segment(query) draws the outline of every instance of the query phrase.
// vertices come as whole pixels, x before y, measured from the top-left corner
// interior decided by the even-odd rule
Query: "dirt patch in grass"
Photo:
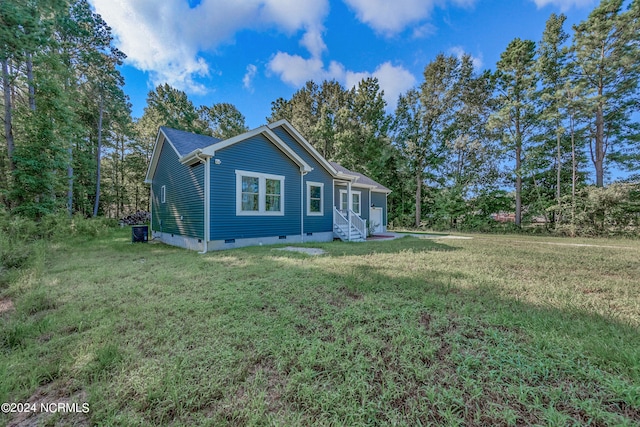
[[[72,387],[68,384],[64,384],[61,382],[57,382],[39,387],[27,401],[29,405],[29,411],[16,413],[6,426],[11,427],[33,427],[45,425],[70,425],[78,427],[91,426],[89,416],[91,408],[89,407],[87,393],[83,390],[78,390],[71,392]]]
[[[275,249],[278,250],[289,251],[298,252],[313,256],[322,255],[326,253],[323,249],[317,248],[296,247],[292,246],[287,246],[287,247]]]
[[[345,287],[341,287],[340,290],[347,298],[354,301],[363,299],[363,295],[353,290],[349,289]]]
[[[4,313],[9,313],[15,310],[14,305],[11,299],[10,298],[6,298],[4,299],[0,299],[0,316],[6,314]]]

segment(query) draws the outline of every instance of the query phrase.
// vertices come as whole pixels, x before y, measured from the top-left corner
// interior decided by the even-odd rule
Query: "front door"
[[[370,216],[369,223],[372,228],[374,233],[379,233],[383,232],[383,221],[382,208],[378,207],[372,207],[370,210]]]

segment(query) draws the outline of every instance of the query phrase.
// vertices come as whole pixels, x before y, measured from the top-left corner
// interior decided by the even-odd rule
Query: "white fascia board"
[[[377,186],[364,184],[357,183],[353,183],[351,184],[353,188],[358,188],[369,189],[373,192],[383,193],[385,194],[389,194],[393,191],[389,190],[386,190],[382,189]],[[341,184],[346,186],[346,183]],[[340,183],[337,184],[340,186]]]
[[[335,177],[339,175],[339,172],[321,155],[285,118],[275,122],[267,125],[271,130],[280,126],[285,127],[290,134],[322,165]]]
[[[372,192],[376,192],[385,194],[387,195],[391,193],[393,191],[391,190],[384,190],[377,187],[372,187],[371,190]]]
[[[167,141],[176,154],[176,156],[180,157],[180,154],[163,131],[159,128],[158,134],[155,141],[152,156],[146,176],[144,182],[151,185],[153,176],[155,172],[161,151],[164,143]]]
[[[335,176],[336,177],[340,179],[347,180],[353,182],[358,181],[356,180],[360,177],[354,175],[350,175],[342,172],[337,172]]]
[[[206,159],[212,157],[208,155],[203,154],[202,149],[197,149],[185,155],[179,159],[180,163],[186,165],[190,165],[199,162],[204,162]]]
[[[202,153],[211,157],[215,156],[215,152],[257,135],[258,135],[269,129],[265,126],[260,127],[247,132],[225,140],[216,143],[202,149]]]
[[[285,154],[299,166],[302,171],[309,172],[314,169],[299,156],[267,126],[262,126],[258,128],[232,138],[225,140],[202,149],[201,154],[204,156],[214,157],[216,152],[220,150],[255,136],[262,134],[271,142],[275,145]]]

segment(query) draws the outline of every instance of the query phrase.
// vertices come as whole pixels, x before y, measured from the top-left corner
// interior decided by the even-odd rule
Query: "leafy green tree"
[[[202,122],[206,123],[212,136],[221,139],[227,139],[245,132],[249,130],[246,124],[246,119],[242,114],[233,104],[227,103],[218,103],[209,107],[201,106],[198,110]]]
[[[18,110],[16,127],[22,140],[16,147],[14,154],[15,169],[13,174],[14,180],[10,195],[14,207],[12,212],[36,219],[57,210],[61,199],[56,196],[64,191],[64,172],[67,161],[66,140],[74,130],[73,102],[67,93],[63,90],[63,86],[57,76],[64,72],[57,56],[45,54],[34,56],[35,69],[34,84],[37,95],[37,107],[34,111],[26,105]]]
[[[324,81],[319,85],[310,80],[288,100],[280,98],[272,103],[272,115],[266,119],[270,123],[286,118],[311,144],[321,155],[330,160],[340,161],[337,152],[337,142],[338,134],[343,133],[349,118],[350,110],[351,91],[347,91],[337,81]]]
[[[604,177],[607,161],[615,161],[622,165],[633,164],[633,160],[639,158],[637,146],[629,146],[638,140],[639,124],[633,119],[638,107],[638,81],[640,75],[640,2],[635,0],[630,3],[628,10],[623,12],[624,0],[604,0],[590,14],[587,20],[574,26],[574,33],[573,47],[578,75],[576,80],[590,91],[582,101],[582,107],[591,117],[588,127],[590,140],[590,152],[596,175],[596,185],[600,187],[604,186]]]
[[[466,199],[483,188],[494,186],[499,177],[498,164],[500,158],[499,150],[486,126],[490,113],[490,100],[493,89],[489,71],[479,75],[475,72],[471,58],[466,54],[459,60],[459,77],[455,87],[455,94],[456,98],[453,109],[453,117],[452,122],[445,135],[446,139],[444,155],[446,159],[439,167],[442,183],[447,186],[459,188],[462,196]]]
[[[50,49],[53,24],[55,16],[63,9],[66,3],[62,0],[44,0],[36,2],[26,0],[0,1],[0,60],[3,91],[4,123],[4,141],[6,145],[6,157],[0,153],[0,201],[11,189],[10,175],[16,171],[16,165],[14,155],[16,148],[16,137],[20,144],[22,135],[16,135],[14,127],[14,115],[21,105],[15,103],[22,99],[27,99],[27,108],[35,111],[34,54]],[[8,171],[5,165],[5,157],[8,164]]]
[[[266,118],[267,123],[273,123],[279,120],[285,119],[292,123],[293,119],[293,113],[292,108],[291,101],[280,97],[271,103],[271,115]]]
[[[562,192],[562,174],[564,159],[564,154],[566,150],[562,143],[565,134],[564,121],[564,113],[566,102],[564,94],[564,88],[569,78],[570,70],[567,63],[569,59],[569,51],[565,44],[570,36],[562,29],[567,16],[552,14],[547,21],[542,39],[538,45],[538,52],[537,65],[542,87],[539,99],[542,104],[542,118],[547,124],[547,131],[544,139],[555,135],[556,145],[555,167],[556,171],[555,195],[556,203],[560,203]],[[557,214],[555,220],[560,221]]]
[[[311,137],[315,144],[315,148],[326,158],[332,160],[337,160],[337,135],[344,131],[349,103],[351,99],[351,92],[346,90],[341,84],[334,80],[330,81],[325,80],[320,86],[317,95],[317,120],[311,131]]]
[[[144,116],[151,115],[156,121],[155,134],[159,126],[165,126],[181,130],[202,134],[208,134],[208,127],[200,118],[197,110],[193,104],[188,98],[185,92],[176,89],[166,84],[157,86],[155,90],[148,93],[147,100],[147,106],[144,110]]]
[[[125,57],[123,53],[113,46],[113,39],[110,28],[100,16],[93,12],[87,0],[76,0],[71,5],[68,13],[60,16],[57,33],[60,55],[64,58],[64,62],[73,73],[73,77],[66,80],[67,91],[75,91],[77,98],[77,112],[82,129],[75,139],[75,143],[69,146],[70,160],[68,172],[69,180],[68,199],[67,203],[70,213],[73,208],[74,189],[72,185],[76,184],[75,198],[78,202],[77,207],[85,214],[97,216],[100,208],[102,172],[102,157],[105,147],[111,146],[112,128],[117,119],[127,124],[130,120],[130,109],[127,98],[123,91],[124,80],[117,67],[121,65]],[[88,206],[89,197],[93,199],[92,208]],[[81,167],[76,170],[73,163]]]
[[[351,90],[349,109],[343,109],[344,113],[339,119],[343,121],[344,125],[340,132],[336,134],[336,152],[335,156],[341,164],[351,170],[363,173],[376,180],[386,182],[385,176],[391,159],[391,148],[389,136],[390,117],[385,112],[386,103],[383,98],[384,94],[376,78],[366,78]]]
[[[459,99],[458,93],[460,81],[460,62],[456,57],[440,54],[424,68],[424,81],[421,85],[419,90],[413,89],[400,97],[396,111],[394,124],[396,144],[407,159],[414,176],[416,193],[415,198],[415,225],[419,226],[422,220],[422,196],[425,180],[435,181],[437,177],[436,170],[444,162],[447,142],[451,136],[455,108]]]
[[[516,226],[520,226],[522,217],[522,202],[523,162],[524,152],[529,144],[538,123],[538,113],[535,108],[535,98],[537,87],[537,78],[535,70],[535,42],[516,38],[510,43],[497,64],[497,69],[494,75],[496,94],[494,98],[495,110],[489,121],[489,128],[501,134],[502,143],[507,151],[513,153],[515,164],[514,170],[515,178],[515,220]]]

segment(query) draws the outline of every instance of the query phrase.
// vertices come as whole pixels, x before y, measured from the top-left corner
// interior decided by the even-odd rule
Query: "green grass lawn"
[[[129,230],[120,230],[90,241],[70,240],[41,247],[33,268],[1,292],[5,306],[0,333],[0,402],[88,402],[89,413],[59,413],[38,419],[48,425],[433,425],[640,425],[640,242],[620,240],[575,240],[519,236],[476,236],[471,240],[425,240],[409,237],[391,241],[315,244],[329,253],[314,257],[266,246],[202,254],[156,244],[130,244]],[[23,419],[0,414],[0,424]]]

